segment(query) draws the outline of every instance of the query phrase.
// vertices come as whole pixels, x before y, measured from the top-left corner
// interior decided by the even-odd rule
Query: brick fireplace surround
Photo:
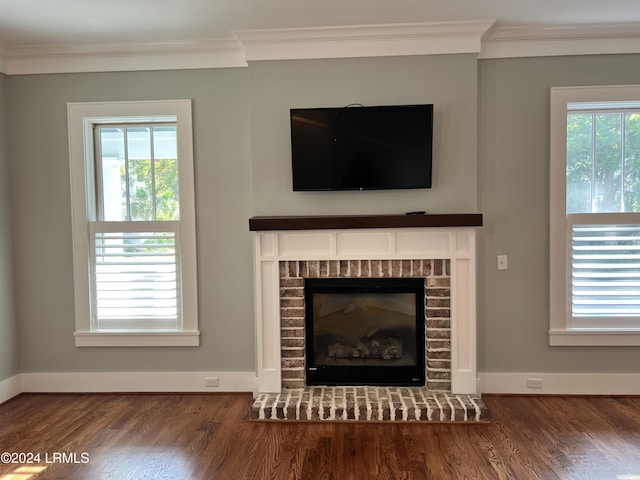
[[[250,229],[255,232],[255,277],[258,367],[257,375],[258,393],[252,408],[252,420],[333,421],[486,421],[491,416],[476,392],[475,331],[475,227],[482,225],[482,216],[478,214],[463,215],[404,215],[313,217],[255,217],[250,220]],[[426,387],[375,387],[369,386],[309,387],[305,385],[304,312],[304,278],[336,278],[339,277],[421,277],[425,279]]]

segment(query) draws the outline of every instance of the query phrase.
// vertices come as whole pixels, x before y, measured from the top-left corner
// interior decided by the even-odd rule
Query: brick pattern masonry
[[[364,260],[342,261],[280,261],[282,388],[296,389],[305,387],[304,278],[363,277],[367,278],[384,277],[425,277],[425,300],[427,387],[429,391],[450,391],[451,374],[450,325],[450,285],[449,260]]]
[[[490,414],[479,397],[468,395],[454,395],[444,392],[428,392],[425,388],[413,387],[357,387],[311,387],[303,389],[285,390],[279,394],[261,394],[253,404],[251,416],[253,420],[333,421],[430,422],[484,422],[489,420]]]
[[[456,421],[461,422],[486,421],[490,415],[479,396],[451,394],[450,260],[428,259],[424,260],[384,260],[280,261],[281,354],[282,360],[282,392],[278,394],[261,394],[254,400],[251,416],[253,420],[340,421]],[[423,277],[425,281],[426,373],[427,385],[423,387],[306,387],[305,379],[304,278],[327,278],[348,277]]]

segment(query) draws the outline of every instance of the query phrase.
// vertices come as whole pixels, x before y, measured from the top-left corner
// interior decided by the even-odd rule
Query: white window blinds
[[[93,285],[94,289],[92,315],[94,327],[100,330],[146,329],[165,329],[174,330],[180,327],[179,283],[180,275],[178,248],[178,222],[91,222],[90,227]]]
[[[591,327],[602,324],[602,320],[614,327],[623,327],[631,320],[635,321],[640,310],[640,224],[619,222],[624,218],[607,218],[610,223],[598,222],[599,215],[569,215],[568,219],[571,224],[571,310],[574,326]]]

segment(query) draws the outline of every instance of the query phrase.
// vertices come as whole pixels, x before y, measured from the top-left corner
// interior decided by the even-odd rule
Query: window
[[[551,95],[550,235],[550,345],[640,345],[640,86],[552,88]]]
[[[190,100],[149,102],[69,103],[68,108],[74,254],[74,284],[76,308],[76,346],[194,346],[199,344],[195,247],[195,219],[193,177],[193,156]]]

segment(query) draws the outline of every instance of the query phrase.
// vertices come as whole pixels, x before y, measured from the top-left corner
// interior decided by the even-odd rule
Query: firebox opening
[[[425,386],[425,287],[423,278],[307,278],[305,283],[306,373],[306,384],[311,385],[368,385],[391,386]]]

